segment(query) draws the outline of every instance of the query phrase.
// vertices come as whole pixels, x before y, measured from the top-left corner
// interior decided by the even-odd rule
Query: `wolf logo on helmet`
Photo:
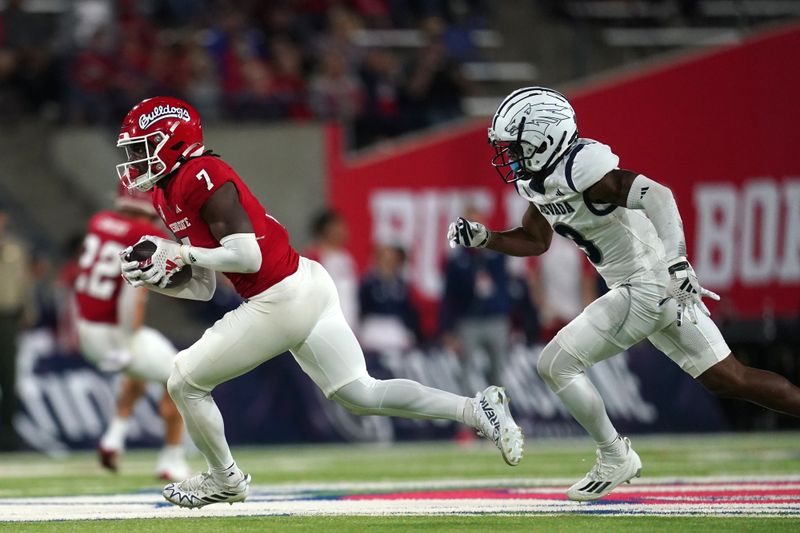
[[[517,135],[518,131],[518,127],[522,126],[525,131],[531,131],[539,133],[543,135],[550,124],[558,125],[561,121],[570,119],[569,111],[566,107],[556,104],[542,102],[535,104],[529,103],[512,117],[511,122],[503,129],[510,135]],[[517,121],[516,118],[520,115],[524,115],[526,120]],[[535,114],[531,117],[534,110],[534,104],[536,107]]]

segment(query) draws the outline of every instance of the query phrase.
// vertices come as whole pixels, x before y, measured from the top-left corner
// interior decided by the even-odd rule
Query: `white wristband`
[[[250,273],[256,272],[260,269],[262,258],[260,247],[254,233],[240,233],[227,235],[220,240],[221,247],[213,248],[204,248],[187,245],[182,245],[180,249],[181,256],[188,265],[195,265],[223,272]]]

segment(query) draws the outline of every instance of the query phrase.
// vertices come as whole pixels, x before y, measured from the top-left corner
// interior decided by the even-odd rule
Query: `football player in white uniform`
[[[606,144],[579,137],[574,111],[564,96],[548,88],[530,87],[514,91],[500,104],[489,129],[489,140],[497,153],[491,162],[506,182],[514,185],[519,195],[530,202],[519,227],[503,231],[490,231],[482,224],[460,218],[449,226],[448,237],[451,246],[485,247],[514,256],[540,255],[548,250],[553,231],[571,240],[584,251],[611,290],[590,304],[543,349],[537,364],[538,373],[598,445],[597,462],[590,472],[566,491],[570,500],[595,500],[608,494],[618,485],[640,475],[642,463],[627,438],[620,437],[609,419],[601,396],[585,374],[585,370],[646,338],[715,395],[746,400],[780,412],[800,417],[800,389],[778,374],[743,366],[731,354],[701,297],[720,298],[701,286],[688,260],[681,218],[671,190],[642,174],[618,168],[619,159]]]

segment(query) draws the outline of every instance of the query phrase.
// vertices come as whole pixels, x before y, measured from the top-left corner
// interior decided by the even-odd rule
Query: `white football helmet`
[[[545,176],[551,172],[553,168],[579,137],[574,109],[563,95],[554,90],[542,87],[527,87],[515,91],[505,98],[496,111],[488,132],[489,141],[496,151],[491,163],[506,183],[511,183],[518,180],[528,180],[538,175]]]

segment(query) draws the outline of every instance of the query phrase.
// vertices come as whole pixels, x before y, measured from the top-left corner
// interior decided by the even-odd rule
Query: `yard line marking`
[[[398,515],[557,514],[628,516],[800,516],[800,477],[750,477],[737,480],[726,476],[697,478],[654,478],[619,488],[606,498],[594,502],[580,503],[566,500],[564,493],[566,483],[552,479],[449,480],[359,483],[355,482],[253,486],[247,502],[231,506],[213,505],[197,510],[187,510],[167,504],[157,491],[125,494],[0,499],[0,516],[2,521],[31,521],[143,518],[165,518],[237,516],[318,515]]]

